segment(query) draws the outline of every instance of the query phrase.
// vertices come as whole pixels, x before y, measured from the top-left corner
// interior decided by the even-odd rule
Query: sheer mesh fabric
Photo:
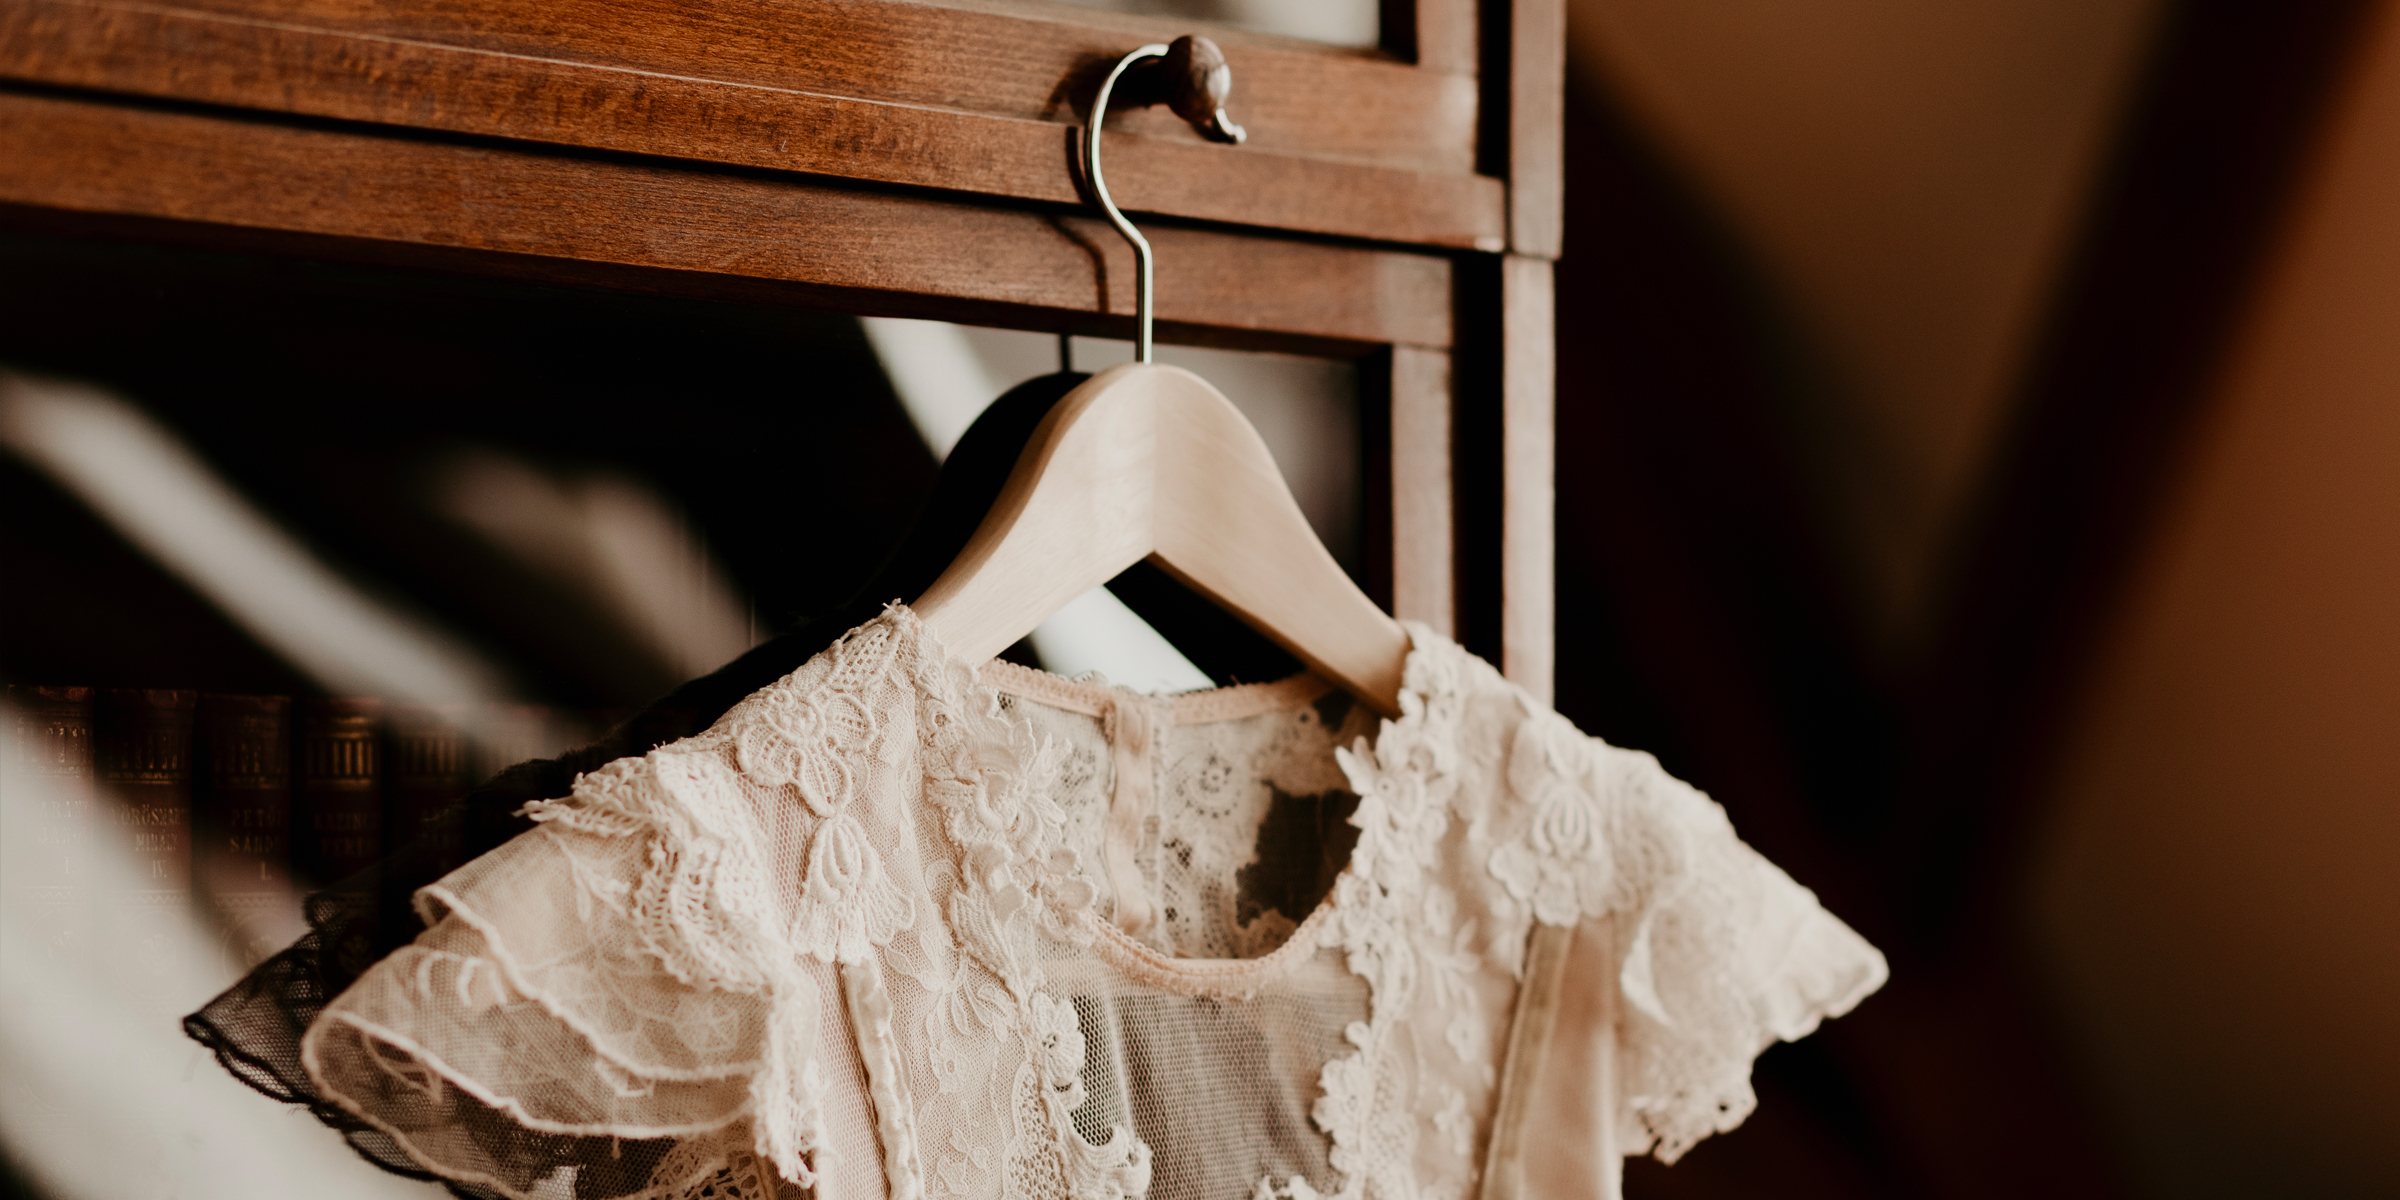
[[[1095,914],[1111,914],[1128,937],[1169,960],[1253,960],[1277,949],[1324,900],[1357,832],[1342,821],[1357,804],[1333,757],[1337,747],[1373,733],[1373,718],[1313,677],[1169,699],[1140,696],[1095,685],[1067,686],[1026,670],[995,663],[982,677],[1001,691],[1002,706],[1054,746],[1061,765],[1052,791],[1062,810],[1066,840],[1084,860],[1104,863],[1119,852],[1139,873],[1120,879],[1104,869],[1091,871]],[[1309,1179],[1334,1187],[1328,1138],[1311,1117],[1325,1064],[1355,1051],[1344,1030],[1368,1016],[1366,985],[1332,948],[1316,949],[1268,988],[1241,998],[1189,983],[1148,986],[1071,939],[1044,940],[1044,993],[1076,1014],[1084,1102],[1071,1112],[1078,1135],[1097,1145],[1123,1127],[1149,1148],[1151,1197],[1248,1196],[1261,1180]],[[1120,832],[1125,845],[1111,845],[1111,820],[1131,791],[1150,798]],[[1134,884],[1148,918],[1129,929],[1119,884]],[[1142,709],[1145,738],[1128,737],[1128,708]],[[1145,775],[1139,790],[1121,787],[1128,769]]]
[[[386,1170],[420,1179],[438,1178],[411,1159],[397,1140],[326,1098],[299,1062],[301,1040],[310,1022],[359,971],[342,972],[329,984],[341,956],[327,951],[328,931],[355,925],[359,919],[353,899],[336,892],[310,898],[308,917],[315,928],[294,945],[266,961],[184,1023],[187,1034],[211,1049],[234,1076],[272,1099],[304,1106],[327,1125],[342,1133],[359,1154]],[[451,1182],[452,1191],[480,1200],[493,1196],[492,1192]]]
[[[996,667],[982,676],[949,659],[908,610],[896,606],[693,737],[583,775],[568,798],[528,806],[536,827],[420,894],[427,931],[336,998],[302,1040],[307,1077],[357,1126],[432,1174],[508,1196],[624,1200],[814,1190],[827,1197],[1459,1197],[1474,1189],[1528,931],[1608,916],[1635,932],[1624,969],[1623,1095],[1636,1144],[1668,1157],[1747,1111],[1750,1058],[1879,986],[1882,959],[1735,837],[1715,806],[1636,755],[1587,739],[1452,644],[1415,629],[1402,719],[1378,724],[1310,680],[1161,699]]]
[[[1068,844],[1099,863],[1120,857],[1132,871],[1092,871],[1098,905],[1139,941],[1179,958],[1254,958],[1282,943],[1328,894],[1357,837],[1347,820],[1357,803],[1335,759],[1335,750],[1376,733],[1374,715],[1314,677],[1172,697],[1147,697],[1099,686],[1065,684],[1025,668],[995,662],[981,674],[1000,694],[1003,709],[1058,745],[1063,762],[1053,794],[1064,811]],[[1119,785],[1127,768],[1145,775],[1136,797]],[[1139,885],[1132,916],[1117,893],[1121,884]],[[1112,845],[1110,818],[1130,806],[1129,819]],[[1128,736],[1126,712],[1141,709],[1142,735]]]
[[[1073,1006],[1085,1044],[1083,1074],[1085,1102],[1072,1113],[1080,1135],[1097,1143],[1116,1127],[1130,1128],[1151,1150],[1151,1198],[1249,1197],[1261,1179],[1308,1178],[1333,1187],[1329,1140],[1311,1116],[1325,1064],[1355,1051],[1343,1035],[1349,1024],[1367,1017],[1365,984],[1346,969],[1337,950],[1320,950],[1278,988],[1243,1003],[1146,988],[1111,973],[1091,973],[1054,982],[1052,992]]]

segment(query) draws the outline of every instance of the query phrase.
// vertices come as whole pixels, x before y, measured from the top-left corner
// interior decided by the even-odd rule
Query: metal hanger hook
[[[1125,55],[1108,73],[1095,96],[1084,133],[1084,174],[1095,200],[1114,227],[1133,246],[1136,262],[1136,362],[1152,362],[1153,252],[1149,242],[1125,216],[1108,191],[1100,162],[1101,129],[1114,87],[1129,68],[1151,59],[1166,59],[1176,78],[1169,81],[1167,102],[1209,139],[1238,145],[1246,139],[1246,131],[1228,117],[1223,106],[1232,77],[1219,49],[1208,39],[1187,35],[1171,45],[1155,43],[1142,46]]]

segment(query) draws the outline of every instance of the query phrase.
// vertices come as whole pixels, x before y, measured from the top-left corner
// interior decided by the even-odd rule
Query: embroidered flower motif
[[[1322,1193],[1313,1187],[1305,1177],[1293,1176],[1281,1188],[1274,1185],[1271,1177],[1261,1178],[1251,1200],[1323,1200]]]
[[[1035,738],[1029,724],[1004,717],[996,694],[962,666],[926,664],[918,685],[924,701],[917,721],[926,771],[923,795],[943,816],[943,830],[957,849],[960,886],[948,899],[950,926],[968,955],[1001,979],[1013,996],[1032,997],[1043,978],[1034,944],[1036,928],[1075,942],[1088,941],[1089,933],[1072,918],[1094,896],[1074,853],[1064,845],[1066,815],[1051,793],[1064,756],[1060,746]]]
[[[901,891],[885,871],[881,857],[854,816],[843,811],[822,823],[810,846],[807,873],[793,919],[793,942],[798,949],[825,961],[858,962],[872,947],[887,944],[895,934],[913,924],[915,913],[913,899]]]
[[[946,1195],[961,1196],[972,1194],[975,1185],[986,1179],[994,1161],[995,1153],[992,1147],[972,1141],[966,1137],[964,1127],[953,1128],[948,1147],[949,1153],[944,1156],[937,1171]]]
[[[862,627],[802,670],[736,706],[735,752],[741,769],[757,782],[773,786],[794,784],[816,815],[829,816],[846,806],[857,790],[857,765],[871,754],[880,729],[874,712],[864,697],[866,690],[883,678],[895,656],[898,640],[891,622],[879,621]]]
[[[1436,885],[1425,890],[1422,905],[1424,944],[1419,954],[1439,1005],[1452,1015],[1444,1028],[1444,1040],[1462,1064],[1475,1068],[1487,1082],[1494,1072],[1490,1062],[1488,1028],[1482,1014],[1481,998],[1471,982],[1483,962],[1474,947],[1477,922],[1458,920],[1456,896],[1447,888]]]
[[[1426,750],[1435,757],[1434,768],[1444,774],[1454,770],[1455,740],[1451,735],[1462,715],[1469,656],[1455,644],[1418,622],[1404,622],[1413,647],[1404,667],[1403,722],[1438,735],[1427,739]]]
[[[1058,1000],[1047,994],[1036,993],[1028,1008],[1029,1032],[1036,1049],[1037,1060],[1044,1084],[1070,1111],[1083,1105],[1084,1087],[1081,1076],[1087,1045],[1072,1003]]]
[[[990,1052],[993,1031],[1008,1027],[1017,1012],[1006,990],[996,984],[981,980],[959,980],[932,994],[934,1002],[921,1018],[929,1064],[942,1095],[965,1095],[987,1083],[995,1061]]]
[[[1454,1153],[1462,1159],[1472,1154],[1473,1145],[1474,1121],[1467,1111],[1465,1095],[1455,1088],[1444,1088],[1445,1102],[1433,1119],[1434,1126],[1441,1134],[1450,1139]]]
[[[1390,1035],[1412,1012],[1421,972],[1431,974],[1437,994],[1447,986],[1448,966],[1473,941],[1472,921],[1459,926],[1455,895],[1422,886],[1449,828],[1452,796],[1457,789],[1455,726],[1462,708],[1456,693],[1459,650],[1421,628],[1410,629],[1415,646],[1406,669],[1400,719],[1383,723],[1375,742],[1337,751],[1335,758],[1360,800],[1350,820],[1361,829],[1351,868],[1335,880],[1327,934],[1338,937],[1351,971],[1368,982],[1369,1018],[1344,1030],[1356,1053],[1326,1062],[1312,1118],[1331,1140],[1329,1163],[1342,1179],[1332,1197],[1351,1200],[1367,1195],[1416,1196],[1414,1145],[1420,1118],[1413,1108],[1406,1065],[1393,1059],[1414,1041]],[[1320,1194],[1305,1178],[1293,1177],[1280,1186],[1265,1178],[1254,1190],[1254,1200],[1318,1200]],[[1427,916],[1448,935],[1420,946],[1415,935]]]
[[[829,816],[847,805],[855,790],[855,760],[867,750],[877,731],[873,715],[859,695],[827,691],[798,697],[785,693],[764,706],[761,718],[743,727],[735,741],[741,764],[754,780],[769,785],[795,784],[808,805],[818,816]]]
[[[663,749],[643,758],[622,759],[579,777],[571,797],[529,804],[524,811],[534,821],[605,838],[639,837],[645,840],[647,867],[633,886],[593,876],[573,851],[563,855],[578,881],[578,914],[588,920],[587,903],[598,898],[629,915],[646,948],[672,976],[687,984],[735,992],[756,992],[769,985],[773,935],[760,926],[768,890],[756,847],[759,835],[719,754],[703,749]]]
[[[723,754],[724,741],[704,735],[640,758],[622,759],[579,778],[572,797],[527,806],[533,820],[603,837],[640,837],[646,841],[640,878],[627,888],[620,882],[604,889],[612,904],[621,903],[646,949],[670,975],[691,988],[771,997],[764,1054],[750,1082],[752,1148],[782,1178],[805,1187],[814,1183],[808,1156],[823,1144],[822,1078],[813,1055],[820,1001],[814,981],[796,966],[795,953],[771,919],[771,891],[758,849],[764,838]],[[740,1036],[728,1011],[696,997],[681,1004],[687,1046],[722,1049]],[[628,1098],[650,1086],[628,1075],[603,1075],[603,1082]],[[603,893],[596,880],[579,887],[578,900]],[[571,850],[563,856],[579,880],[585,869]]]
[[[1612,870],[1599,802],[1581,786],[1588,749],[1581,736],[1561,719],[1536,715],[1518,725],[1510,751],[1507,773],[1510,787],[1531,812],[1524,834],[1493,850],[1487,867],[1516,899],[1530,904],[1536,917],[1546,924],[1565,925],[1608,911]]]
[[[1328,1061],[1320,1074],[1321,1095],[1312,1108],[1312,1118],[1330,1137],[1333,1144],[1328,1159],[1334,1168],[1353,1181],[1363,1181],[1366,1171],[1366,1135],[1376,1088],[1376,1037],[1366,1022],[1351,1022],[1344,1035],[1359,1053]]]
[[[1149,1190],[1152,1167],[1150,1148],[1122,1125],[1112,1125],[1109,1139],[1096,1145],[1084,1140],[1070,1125],[1068,1129],[1075,1169],[1070,1173],[1075,1180],[1073,1200],[1140,1200]]]
[[[1411,761],[1410,745],[1414,742],[1402,727],[1387,723],[1377,743],[1371,748],[1363,737],[1352,748],[1336,750],[1336,759],[1360,801],[1348,821],[1362,830],[1354,854],[1355,868],[1387,889],[1406,889],[1433,860],[1435,848],[1447,824],[1446,806],[1430,800],[1424,764]]]
[[[1348,964],[1353,973],[1367,980],[1370,986],[1370,1013],[1378,1027],[1389,1023],[1407,1011],[1415,995],[1420,955],[1413,941],[1389,913],[1378,913],[1355,923],[1345,942]]]

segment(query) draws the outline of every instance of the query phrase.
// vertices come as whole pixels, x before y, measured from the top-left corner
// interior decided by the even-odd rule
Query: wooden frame
[[[1069,166],[1097,74],[1130,46],[1191,31],[1191,23],[1118,16],[1032,0],[943,7],[892,0],[8,0],[0,6],[0,224],[736,299],[1124,336],[1131,322],[1131,256],[1078,199]],[[1234,110],[1253,136],[1242,148],[1208,145],[1162,108],[1111,114],[1108,150],[1112,190],[1158,245],[1161,338],[1376,359],[1388,409],[1388,598],[1395,612],[1455,633],[1545,697],[1550,675],[1550,262],[1558,255],[1563,0],[1386,0],[1382,50],[1348,50],[1213,30],[1235,70]]]

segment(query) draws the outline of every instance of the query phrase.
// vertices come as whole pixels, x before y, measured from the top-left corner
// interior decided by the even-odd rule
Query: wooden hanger
[[[1359,590],[1313,533],[1258,433],[1227,398],[1198,376],[1176,367],[1137,363],[1110,368],[1068,393],[1037,428],[996,503],[960,555],[912,606],[949,648],[971,663],[986,661],[1074,599],[1145,558],[1241,618],[1326,678],[1386,715],[1395,715],[1409,635]]]
[[[1409,635],[1356,587],[1313,533],[1256,429],[1220,392],[1192,372],[1151,363],[1151,248],[1109,198],[1100,170],[1098,130],[1113,86],[1129,65],[1164,57],[1207,103],[1190,106],[1220,119],[1229,73],[1207,39],[1188,38],[1131,52],[1105,79],[1085,135],[1085,176],[1105,213],[1135,247],[1137,264],[1137,362],[1102,372],[1067,394],[1037,427],[996,502],[960,555],[912,605],[952,652],[975,664],[988,660],[1072,600],[1146,558],[1246,622],[1322,675],[1386,716],[1396,716]]]

